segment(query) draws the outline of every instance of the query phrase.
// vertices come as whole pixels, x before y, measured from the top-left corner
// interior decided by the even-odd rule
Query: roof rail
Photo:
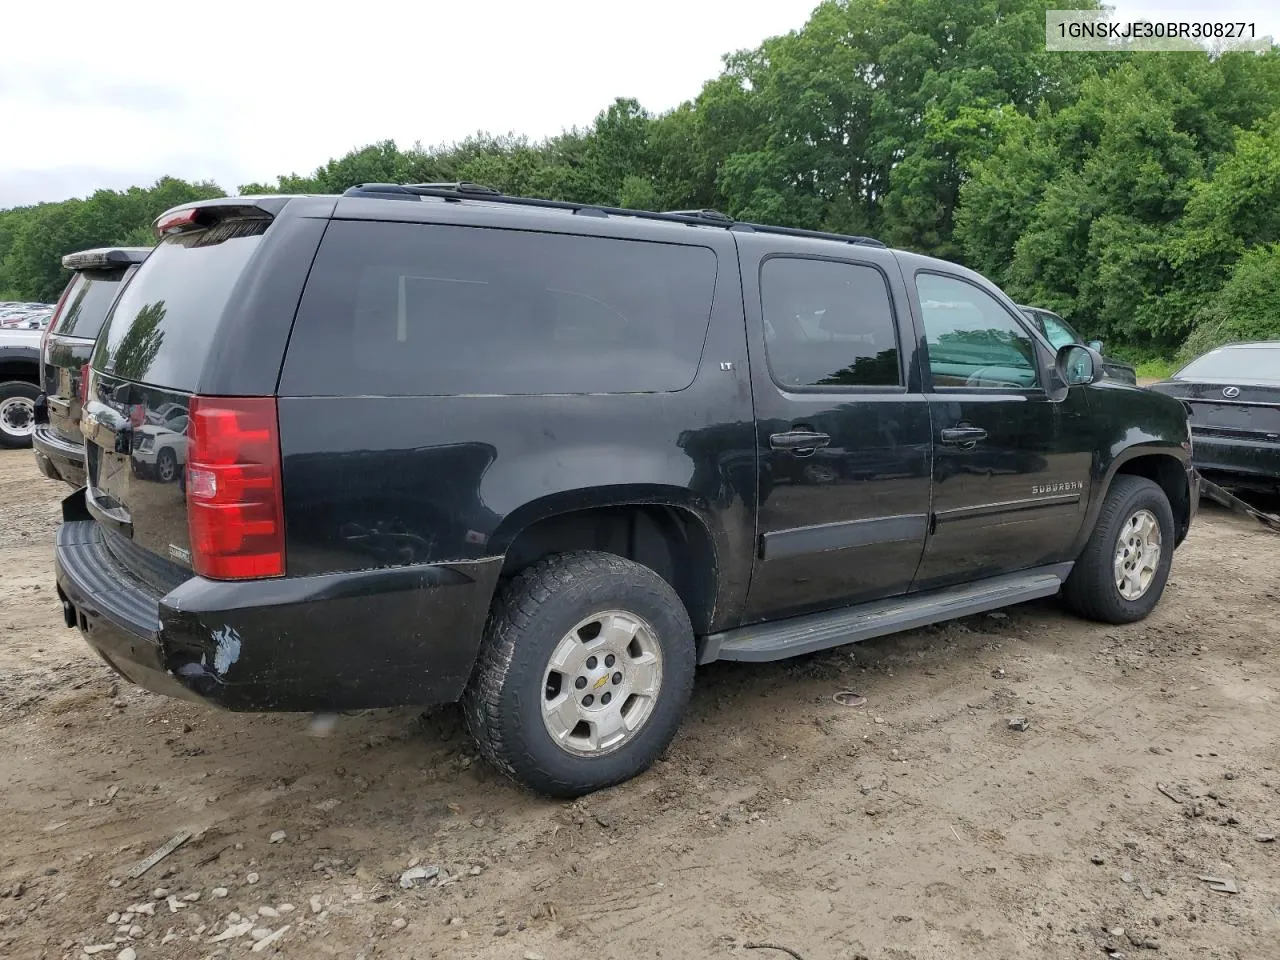
[[[466,182],[438,184],[394,184],[372,183],[356,185],[345,191],[343,196],[365,196],[389,199],[418,199],[424,197],[436,197],[448,200],[472,199],[486,202],[565,210],[575,214],[590,216],[626,216],[672,222],[698,224],[707,222],[700,211],[696,213],[665,213],[592,204],[586,204],[506,195],[492,188]],[[727,216],[723,222],[725,226],[732,222]]]
[[[502,196],[501,192],[494,188],[466,181],[456,182],[420,183],[402,185],[406,189],[413,191],[421,190],[450,191],[462,195],[489,196]]]
[[[692,209],[688,210],[675,210],[667,212],[701,220],[711,223],[727,226],[735,222],[732,218],[718,211],[710,209]]]
[[[846,235],[822,231],[759,224],[742,221],[732,223],[730,230],[742,232],[753,232],[807,238],[831,240],[857,245],[861,245],[884,248],[886,244],[875,238],[856,235]]]
[[[565,210],[577,215],[590,216],[623,216],[693,225],[716,226],[743,232],[752,232],[838,241],[851,244],[881,247],[887,246],[875,238],[840,234],[738,221],[718,211],[706,209],[680,210],[661,212],[506,195],[493,188],[468,182],[405,184],[371,183],[356,185],[346,190],[342,196],[363,196],[387,199],[416,200],[426,196],[455,201],[470,199],[486,202]]]

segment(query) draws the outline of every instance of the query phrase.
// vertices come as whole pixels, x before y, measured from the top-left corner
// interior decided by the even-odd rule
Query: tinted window
[[[80,273],[71,281],[72,285],[54,331],[55,333],[89,339],[96,337],[116,296],[120,291],[120,285],[126,274],[126,269],[108,272]]]
[[[1034,343],[1029,334],[995,298],[971,283],[955,278],[921,272],[916,278],[934,387],[991,388],[1029,388],[1038,385],[1038,374]]]
[[[225,221],[206,230],[168,237],[152,253],[130,281],[113,308],[94,355],[94,368],[131,380],[182,390],[195,390],[202,366],[235,282],[259,244],[269,221]]]
[[[329,227],[312,270],[293,329],[281,383],[284,395],[418,395],[663,392],[684,389],[695,378],[708,325],[716,274],[716,256],[707,248],[554,234],[433,225],[335,221]]]
[[[1176,374],[1176,379],[1190,380],[1201,379],[1216,379],[1246,382],[1280,382],[1280,346],[1242,346],[1221,348],[1194,360]]]
[[[828,261],[793,258],[770,258],[761,267],[761,293],[768,367],[775,382],[784,387],[895,386],[901,383],[895,322],[884,275],[873,267]]]

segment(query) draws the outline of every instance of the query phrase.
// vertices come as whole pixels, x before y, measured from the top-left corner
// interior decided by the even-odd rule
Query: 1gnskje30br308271
[[[649,213],[507,197],[471,184],[356,187],[340,197],[239,197],[176,208],[157,221],[161,241],[116,302],[92,355],[83,420],[87,485],[66,500],[55,556],[65,616],[121,675],[151,689],[243,710],[323,710],[460,701],[481,751],[499,769],[545,794],[571,797],[643,772],[673,737],[687,704],[698,662],[773,660],[1057,593],[1080,614],[1113,623],[1143,618],[1158,600],[1198,502],[1185,410],[1178,401],[1098,378],[1101,358],[1083,344],[1054,349],[1000,290],[967,269],[858,238],[740,223],[708,211]],[[183,469],[160,472],[141,453],[144,426],[180,413],[184,428]]]

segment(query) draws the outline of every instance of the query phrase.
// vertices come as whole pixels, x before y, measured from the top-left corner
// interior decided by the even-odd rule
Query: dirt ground
[[[0,811],[0,957],[131,958],[308,958],[787,958],[761,942],[784,945],[806,960],[1069,957],[1280,958],[1280,843],[1266,839],[1280,832],[1280,537],[1208,504],[1176,560],[1166,597],[1149,621],[1120,629],[1077,621],[1050,600],[772,666],[717,664],[701,670],[688,721],[667,754],[647,776],[576,803],[546,802],[508,784],[476,758],[455,710],[373,712],[339,719],[326,735],[306,717],[233,715],[159,697],[118,681],[62,621],[52,586],[51,543],[62,487],[37,477],[29,451],[0,453]],[[138,880],[122,879],[129,868],[182,830],[195,835]],[[440,869],[439,875],[402,890],[400,877],[412,864]],[[849,687],[868,698],[863,708],[835,704],[831,694]],[[1238,893],[1213,892],[1204,876],[1233,880]]]

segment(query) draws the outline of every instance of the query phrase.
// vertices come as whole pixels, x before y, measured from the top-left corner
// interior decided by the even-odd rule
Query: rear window
[[[715,254],[705,247],[480,228],[335,220],[325,234],[298,311],[281,380],[281,395],[420,395],[668,392],[686,388],[695,378],[708,326],[717,266]]]
[[[222,222],[206,230],[168,237],[154,250],[123,291],[113,309],[95,350],[94,368],[129,380],[186,391],[194,391],[207,353],[236,281],[259,244],[270,221],[247,220]]]
[[[57,334],[88,339],[96,338],[114,299],[120,291],[120,285],[126,274],[127,267],[119,270],[89,273],[78,273],[72,280],[65,304],[53,332]]]
[[[1176,374],[1178,380],[1219,379],[1241,381],[1280,382],[1280,347],[1264,346],[1238,346],[1221,348],[1194,360]]]

